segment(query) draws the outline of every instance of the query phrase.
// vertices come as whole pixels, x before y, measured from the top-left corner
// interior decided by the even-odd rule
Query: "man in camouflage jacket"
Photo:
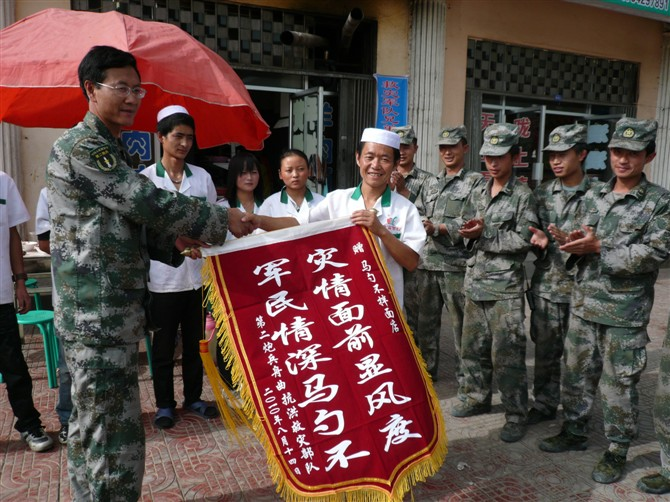
[[[421,193],[419,206],[425,210],[424,227],[427,233],[426,244],[422,250],[418,267],[414,273],[417,295],[405,295],[405,306],[409,316],[415,318],[414,335],[433,380],[437,380],[442,309],[446,305],[451,321],[456,353],[455,370],[457,380],[461,380],[460,355],[464,303],[463,284],[467,259],[470,255],[459,232],[461,222],[461,210],[474,187],[483,182],[482,174],[465,170],[465,156],[469,149],[465,125],[446,127],[439,133],[438,144],[445,169],[435,178],[431,179]]]
[[[500,433],[501,440],[508,442],[519,441],[525,435],[528,397],[525,360],[526,338],[524,325],[525,309],[525,281],[524,260],[531,247],[529,226],[538,227],[536,201],[530,189],[513,175],[513,165],[518,156],[518,128],[510,124],[493,124],[485,130],[481,151],[492,179],[474,189],[464,211],[464,223],[460,233],[468,240],[467,245],[475,254],[468,259],[464,285],[466,297],[461,352],[463,375],[458,394],[459,401],[452,409],[452,416],[463,417],[489,412],[490,407],[494,372],[505,410],[506,423]]]
[[[560,434],[541,441],[540,449],[550,452],[585,449],[590,413],[595,395],[595,388],[599,385],[601,392],[605,434],[611,444],[592,472],[592,478],[599,483],[613,483],[622,476],[630,443],[638,434],[637,415],[638,392],[636,387],[646,363],[647,326],[654,297],[654,287],[660,265],[670,256],[670,191],[647,181],[642,168],[655,157],[656,121],[623,118],[617,124],[609,144],[611,164],[615,177],[603,187],[590,190],[584,197],[582,206],[576,214],[575,223],[582,225],[568,233],[554,231],[556,239],[565,243],[559,248],[571,255],[567,262],[568,271],[575,266],[575,280],[571,300],[571,314],[565,346],[565,367],[561,391],[565,419]]]
[[[138,378],[138,342],[145,334],[148,266],[150,258],[177,265],[184,259],[179,252],[196,239],[217,244],[223,243],[229,227],[235,234],[249,233],[239,214],[201,201],[158,189],[152,182],[134,172],[120,141],[121,128],[131,126],[144,94],[134,56],[111,47],[99,46],[90,50],[79,66],[79,81],[89,104],[89,111],[82,122],[64,133],[53,146],[47,169],[47,185],[51,222],[51,253],[55,287],[58,292],[54,305],[56,328],[62,338],[68,366],[72,374],[73,411],[70,420],[68,447],[68,467],[74,500],[135,501],[140,497],[144,465],[144,433],[141,419]]]
[[[568,326],[573,279],[567,272],[565,265],[567,254],[559,250],[559,246],[547,231],[550,225],[561,227],[572,221],[585,193],[593,186],[601,186],[600,182],[594,182],[584,173],[583,164],[588,152],[586,148],[587,128],[582,123],[558,126],[550,133],[548,144],[544,149],[549,155],[549,164],[557,178],[542,184],[535,189],[534,194],[538,203],[538,214],[542,232],[537,231],[536,236],[547,237],[534,263],[535,267],[531,282],[531,305],[530,336],[535,345],[534,382],[533,386],[534,404],[529,411],[527,423],[532,424],[554,419],[560,400],[561,357]]]

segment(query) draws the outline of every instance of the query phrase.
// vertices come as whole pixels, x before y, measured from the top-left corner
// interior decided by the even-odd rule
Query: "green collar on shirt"
[[[165,177],[165,169],[160,159],[158,159],[156,163],[156,172],[157,176],[161,177]],[[188,164],[185,164],[184,169],[185,174],[187,177],[191,177],[192,173],[188,166]]]
[[[264,199],[254,198],[254,202],[256,207],[260,207],[262,204]],[[238,200],[236,204],[237,209],[238,208],[241,208],[242,206],[241,202]]]
[[[281,188],[280,197],[280,202],[284,204],[288,204],[288,196],[286,191],[286,187],[285,186]],[[305,197],[306,202],[311,202],[313,199],[313,195],[309,188],[306,188]]]
[[[390,207],[391,203],[391,189],[387,186],[381,198],[381,203],[382,207]],[[357,200],[362,196],[361,188],[361,184],[360,182],[354,191],[351,196],[352,199]]]

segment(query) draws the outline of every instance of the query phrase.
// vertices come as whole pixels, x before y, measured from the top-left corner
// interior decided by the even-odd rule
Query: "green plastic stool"
[[[25,314],[17,314],[17,322],[21,325],[36,325],[42,334],[44,347],[48,381],[49,388],[58,388],[57,372],[59,355],[57,341],[55,336],[54,321],[54,315],[53,311],[47,310],[32,310]]]

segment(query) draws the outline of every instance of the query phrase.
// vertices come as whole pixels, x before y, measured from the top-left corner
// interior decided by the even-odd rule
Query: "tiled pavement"
[[[610,485],[599,485],[590,479],[591,470],[607,444],[602,432],[602,415],[597,404],[588,451],[557,454],[542,453],[537,447],[538,439],[557,433],[560,427],[560,419],[534,426],[522,441],[512,444],[502,443],[497,436],[504,421],[503,410],[496,394],[492,414],[458,420],[448,414],[456,392],[453,374],[453,344],[444,318],[440,377],[436,385],[449,437],[449,451],[445,463],[437,474],[415,488],[404,499],[419,501],[650,501],[664,499],[643,494],[635,489],[637,479],[659,467],[659,454],[651,417],[651,407],[656,383],[660,348],[664,336],[670,305],[670,269],[664,268],[656,288],[656,301],[649,330],[652,342],[648,345],[649,361],[640,385],[640,436],[631,449],[625,476],[620,482]],[[177,425],[169,431],[159,431],[153,425],[154,399],[145,357],[141,357],[140,377],[143,417],[147,438],[147,457],[142,500],[162,502],[179,501],[262,501],[279,500],[267,470],[263,449],[249,430],[242,430],[243,447],[233,440],[218,420],[207,422],[193,415],[180,413]],[[28,451],[13,428],[14,421],[4,390],[0,390],[0,500],[4,502],[71,501],[66,469],[66,450],[59,445],[50,452],[38,454]],[[25,352],[33,378],[35,401],[49,432],[55,437],[58,423],[54,408],[58,390],[48,388],[45,371],[41,337],[27,334]],[[528,355],[532,355],[532,344],[528,344]],[[532,358],[527,362],[532,374]]]

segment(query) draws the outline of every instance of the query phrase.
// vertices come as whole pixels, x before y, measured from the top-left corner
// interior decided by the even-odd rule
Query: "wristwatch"
[[[18,282],[16,281],[22,280],[26,281],[28,279],[28,275],[24,272],[20,272],[22,273],[14,274],[13,273],[12,278],[13,282]]]

